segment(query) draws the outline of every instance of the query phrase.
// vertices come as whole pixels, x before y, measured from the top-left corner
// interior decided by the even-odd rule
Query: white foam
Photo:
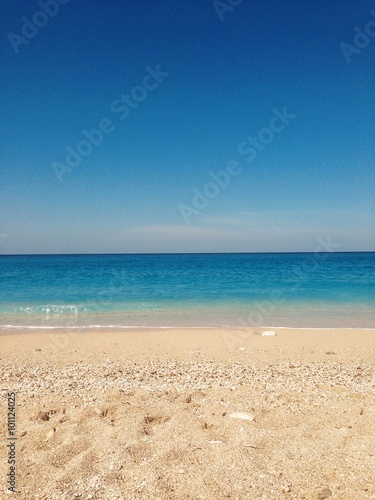
[[[98,329],[152,329],[202,329],[215,330],[219,329],[240,330],[247,330],[251,331],[266,328],[278,330],[313,330],[317,331],[326,330],[336,330],[340,329],[347,330],[358,330],[375,331],[375,327],[346,327],[341,325],[336,327],[291,327],[287,326],[267,327],[259,327],[261,328],[250,327],[244,328],[231,325],[203,326],[175,325],[171,326],[157,325],[149,326],[151,325],[78,325],[74,326],[54,325],[47,326],[45,325],[13,325],[5,324],[0,326],[0,330],[12,329],[21,330],[73,330]]]

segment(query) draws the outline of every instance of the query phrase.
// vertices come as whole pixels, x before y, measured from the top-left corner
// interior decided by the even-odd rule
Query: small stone
[[[191,395],[190,394],[186,399],[186,403],[190,403],[192,399]]]
[[[265,336],[275,336],[276,334],[276,332],[272,331],[265,331],[260,335]]]
[[[155,421],[155,417],[153,417],[148,415],[144,417],[144,422],[147,424],[151,423]]]
[[[26,435],[27,433],[27,431],[22,431],[20,435],[20,437],[22,437]]]
[[[47,440],[53,437],[56,430],[57,429],[53,428],[47,432],[46,435],[46,440]]]
[[[38,417],[39,418],[43,421],[49,421],[50,417],[49,417],[48,413],[40,411],[39,410]]]
[[[228,415],[230,416],[228,417],[233,418],[245,420],[252,421],[256,418],[252,415],[247,413],[241,412],[234,412]]]
[[[319,500],[323,500],[331,496],[332,494],[331,490],[329,488],[325,488],[318,492],[318,498]]]

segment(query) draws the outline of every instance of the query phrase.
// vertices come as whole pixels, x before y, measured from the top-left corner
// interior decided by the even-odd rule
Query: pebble
[[[265,336],[275,336],[276,334],[276,332],[272,331],[265,331],[260,335]]]
[[[57,431],[55,430],[57,429],[53,428],[47,432],[46,435],[46,440],[47,440],[53,437],[55,432]]]
[[[50,417],[49,417],[48,413],[41,411],[39,411],[38,415],[38,419],[39,418],[43,421],[49,421]]]
[[[240,419],[245,420],[252,421],[256,418],[252,415],[247,413],[241,412],[234,412],[229,414],[229,417],[232,418]]]
[[[331,496],[332,494],[331,490],[328,488],[323,488],[318,494],[318,498],[319,500],[323,500]]]

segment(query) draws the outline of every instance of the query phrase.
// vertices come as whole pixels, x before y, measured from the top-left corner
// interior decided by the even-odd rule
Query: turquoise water
[[[300,253],[280,254],[176,254],[142,255],[82,255],[0,256],[0,328],[19,327],[70,328],[100,326],[122,327],[137,326],[220,326],[243,327],[247,326],[334,327],[375,327],[375,253],[323,253],[317,254]]]

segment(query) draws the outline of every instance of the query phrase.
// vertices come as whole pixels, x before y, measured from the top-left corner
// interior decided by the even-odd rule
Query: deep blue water
[[[322,253],[317,255],[304,253],[278,254],[170,254],[148,255],[67,255],[33,256],[0,256],[0,325],[49,326],[77,327],[90,325],[141,326],[235,326],[375,327],[375,253]]]

